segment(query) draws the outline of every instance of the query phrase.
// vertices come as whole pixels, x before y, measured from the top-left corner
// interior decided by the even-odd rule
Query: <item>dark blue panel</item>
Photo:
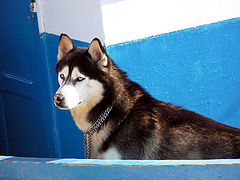
[[[30,79],[35,81],[39,79],[38,74],[39,76],[38,69],[39,65],[38,60],[36,57],[36,50],[35,46],[37,46],[35,41],[37,33],[36,32],[36,28],[38,28],[36,18],[30,11],[29,6],[31,0],[25,1],[0,1],[0,5],[1,29],[0,38],[1,42],[0,54],[1,52],[1,61],[0,72],[8,72],[12,73],[17,76],[27,78],[25,79]]]
[[[8,93],[3,93],[3,98],[5,114],[7,133],[9,150],[9,154],[14,155],[25,156],[48,157],[48,149],[47,143],[48,139],[45,132],[43,134],[42,130],[45,129],[44,124],[41,108],[40,103],[26,97],[22,97],[21,95]]]
[[[2,93],[0,93],[0,154],[6,154],[10,153],[8,151],[8,144],[7,135],[5,121],[5,115],[4,110],[2,97]]]
[[[61,155],[63,157],[73,157],[84,158],[83,136],[82,132],[77,128],[73,120],[69,111],[67,111],[59,110],[58,108],[54,107],[57,129],[59,135],[59,139]],[[57,62],[57,55],[59,36],[51,34],[46,33],[42,33],[44,34],[41,34],[41,40],[45,47],[45,50],[47,54],[46,57],[48,59],[48,63],[50,74],[50,79],[52,87],[53,91],[52,89],[51,96],[53,97],[55,93],[59,86],[57,80],[57,75],[55,71],[55,66]],[[86,47],[90,44],[80,41],[73,41],[75,45],[82,47]]]
[[[240,88],[240,33],[240,18],[238,18],[211,24],[156,36],[140,40],[109,46],[107,50],[110,56],[123,70],[127,71],[130,77],[142,85],[155,97],[161,100],[174,103],[195,111],[224,123],[234,126],[240,127],[240,96],[239,92]]]
[[[0,115],[1,125],[4,135],[0,137],[3,147],[0,148],[2,154],[49,157],[54,157],[59,154],[58,148],[57,133],[54,128],[53,115],[53,104],[50,98],[50,85],[48,71],[47,60],[42,55],[36,14],[30,12],[29,5],[31,0],[26,1],[0,1],[0,14],[2,26],[1,25],[0,40],[1,41],[0,50],[1,57],[0,64],[0,93],[2,97],[0,100],[3,108]]]

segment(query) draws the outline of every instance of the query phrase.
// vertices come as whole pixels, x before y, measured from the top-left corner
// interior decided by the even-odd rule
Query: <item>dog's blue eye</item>
[[[60,74],[60,78],[63,79],[65,78],[64,74]]]
[[[75,80],[80,81],[82,81],[86,78],[80,77],[79,77]]]

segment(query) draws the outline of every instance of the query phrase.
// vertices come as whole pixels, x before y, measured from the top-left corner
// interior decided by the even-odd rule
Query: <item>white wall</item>
[[[108,45],[138,39],[169,32],[219,21],[237,17],[240,17],[240,0],[37,0],[38,6],[38,18],[40,30],[40,33],[45,32],[56,34],[65,33],[69,34],[72,38],[83,41],[90,42],[94,37],[98,37]]]
[[[240,17],[240,0],[102,0],[102,5],[103,23],[105,35],[105,41],[107,45],[133,40],[150,36],[169,32],[187,28],[219,21],[237,17]]]
[[[97,37],[104,41],[104,36],[102,19],[101,10],[101,2],[98,0],[37,0],[38,8],[37,13],[38,11],[38,18],[40,33],[46,32],[49,33],[58,34],[65,33],[71,36],[71,38],[87,42],[89,42],[95,37]]]

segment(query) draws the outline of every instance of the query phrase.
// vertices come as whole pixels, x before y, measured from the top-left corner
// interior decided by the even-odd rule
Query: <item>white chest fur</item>
[[[112,159],[119,160],[121,159],[121,155],[120,154],[115,147],[111,147],[104,152],[100,154],[99,154],[98,158],[103,159]]]
[[[111,126],[109,123],[106,126],[101,129],[101,131],[97,132],[92,135],[92,158],[101,159],[121,159],[121,155],[120,154],[114,146],[109,147],[105,152],[99,153],[99,149],[102,145],[103,143],[106,139],[108,137]]]

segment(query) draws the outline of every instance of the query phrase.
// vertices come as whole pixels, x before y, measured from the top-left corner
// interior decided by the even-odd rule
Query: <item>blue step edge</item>
[[[211,165],[220,166],[225,166],[223,165],[230,166],[228,165],[240,166],[240,159],[219,159],[197,160],[113,160],[91,159],[85,159],[65,158],[61,159],[53,158],[41,158],[25,157],[3,156],[0,155],[0,163],[17,163],[15,162],[24,163],[40,163],[53,164],[66,165],[70,165],[87,166],[85,165],[94,166],[112,166],[110,165],[117,166],[134,166],[138,167],[145,166],[213,166]]]
[[[210,180],[227,179],[236,180],[240,178],[240,159],[225,159],[203,160],[110,160],[88,159],[73,159],[65,158],[67,159],[46,158],[24,157],[4,156],[0,156],[0,180],[4,179],[59,179],[99,179],[134,179],[138,180],[143,179],[163,179],[172,180],[179,179],[177,180],[196,179],[212,179]]]

